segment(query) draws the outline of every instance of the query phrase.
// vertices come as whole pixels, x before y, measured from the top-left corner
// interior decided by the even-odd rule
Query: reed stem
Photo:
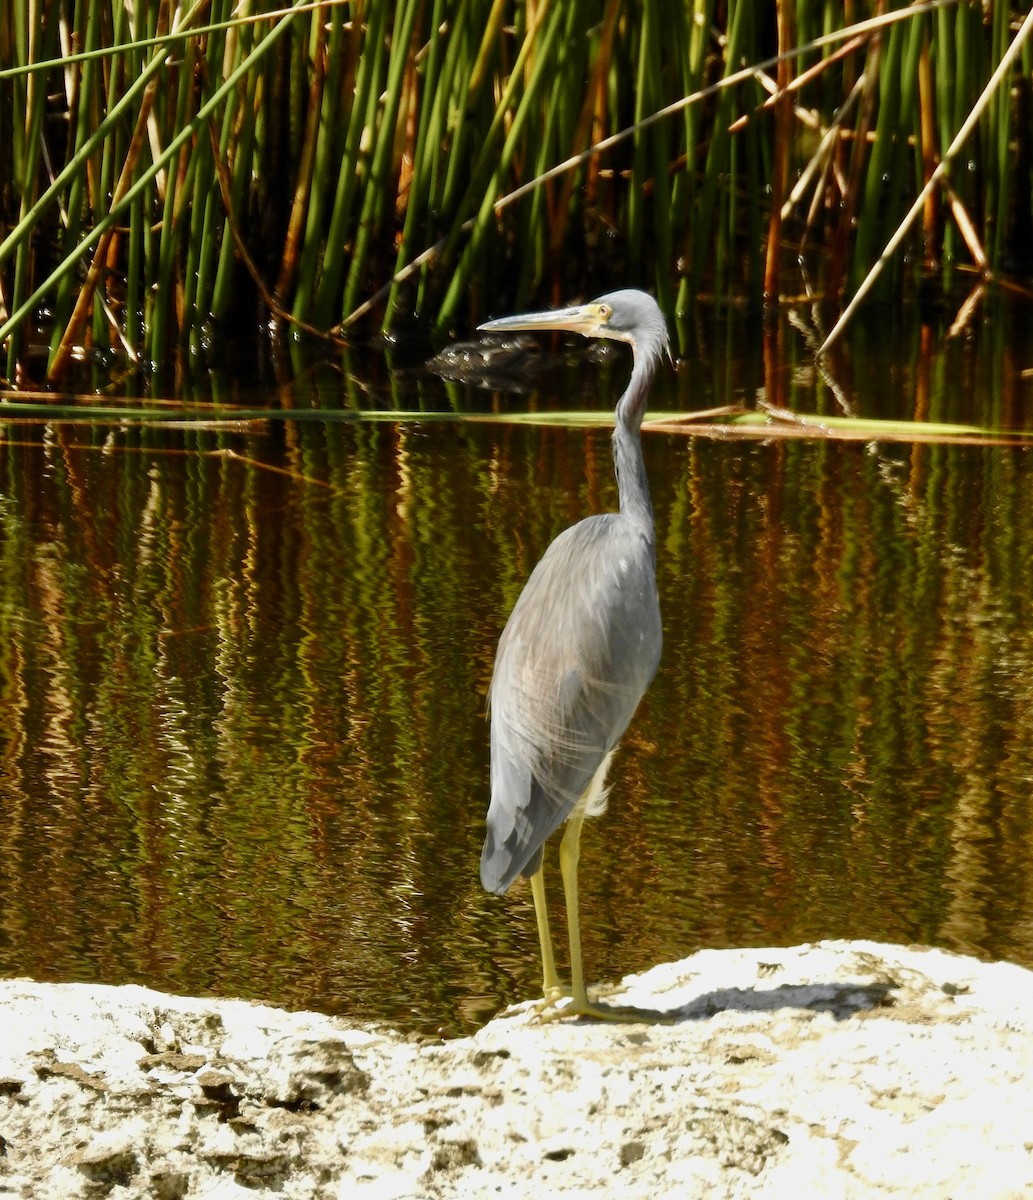
[[[1023,260],[1032,181],[1020,158],[1030,138],[1013,114],[1033,59],[1024,31],[1029,12],[1013,0],[991,6],[989,21],[969,2],[929,0],[850,22],[851,6],[777,0],[771,16],[748,0],[597,0],[571,5],[551,0],[285,0],[284,9],[257,12],[253,0],[197,0],[185,11],[149,0],[9,0],[0,7],[0,338],[9,380],[26,376],[33,337],[49,345],[48,377],[57,384],[86,347],[159,363],[172,354],[203,355],[212,339],[253,327],[255,315],[334,336],[372,318],[383,330],[415,317],[439,339],[502,305],[553,302],[627,283],[651,287],[666,308],[688,313],[701,297],[755,304],[801,290],[793,248],[807,247],[813,289],[833,301],[870,292],[878,246],[901,286],[951,284],[959,255],[994,273]],[[924,219],[909,273],[896,255],[912,227],[906,211],[920,192]],[[946,178],[961,133],[980,126],[971,166]]]

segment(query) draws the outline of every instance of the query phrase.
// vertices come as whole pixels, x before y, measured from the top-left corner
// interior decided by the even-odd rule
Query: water
[[[485,701],[497,636],[528,572],[559,529],[615,501],[607,430],[490,423],[340,420],[349,405],[489,412],[607,407],[626,379],[627,359],[550,363],[534,393],[491,392],[409,375],[367,377],[314,366],[302,383],[233,399],[297,410],[334,405],[341,415],[206,428],[156,427],[129,420],[6,424],[0,453],[0,971],[46,979],[139,982],[174,991],[250,997],[428,1032],[471,1030],[506,1003],[536,994],[541,969],[527,886],[500,899],[481,892],[477,875],[488,770]],[[768,945],[839,936],[920,942],[1033,965],[1033,462],[1026,448],[725,439],[650,432],[643,440],[656,510],[665,647],[660,670],[615,760],[610,811],[586,828],[581,866],[585,956],[590,979],[604,981],[709,946]],[[1020,429],[1030,408],[1028,309],[1008,308],[961,339],[872,317],[833,364],[833,380],[857,415],[973,421]],[[652,408],[674,410],[766,396],[804,412],[839,412],[838,401],[811,365],[800,330],[785,322],[768,337],[734,317],[690,332],[688,361],[658,384]]]

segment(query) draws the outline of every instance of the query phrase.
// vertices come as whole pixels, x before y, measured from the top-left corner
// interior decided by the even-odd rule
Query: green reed
[[[408,324],[442,338],[489,313],[632,284],[654,289],[668,311],[689,312],[700,297],[758,305],[805,292],[841,303],[857,291],[966,118],[1020,28],[1021,6],[950,0],[873,20],[874,5],[854,5],[852,27],[833,0],[778,0],[771,12],[742,0],[591,0],[571,6],[554,0],[359,0],[285,4],[200,0],[185,11],[150,0],[129,7],[123,0],[12,0],[0,10],[0,333],[8,378],[62,378],[76,358],[95,350],[157,366],[273,321],[348,340]],[[949,287],[960,268],[992,274],[1021,259],[1030,197],[1028,112],[1033,52],[1024,40],[1014,68],[982,109],[972,144],[927,198],[922,221],[882,278],[886,295],[919,281]],[[775,64],[776,32],[789,57]]]

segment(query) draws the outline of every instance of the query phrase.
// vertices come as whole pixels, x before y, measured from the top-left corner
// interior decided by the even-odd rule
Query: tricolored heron
[[[657,668],[663,640],[656,582],[654,521],[639,431],[653,374],[669,345],[667,325],[657,303],[644,292],[623,289],[581,306],[493,320],[479,327],[488,331],[563,330],[629,343],[635,359],[629,385],[616,405],[613,449],[620,511],[588,516],[558,535],[526,582],[499,641],[490,691],[491,798],[480,870],[483,887],[502,895],[520,874],[530,878],[541,947],[545,1004],[554,1006],[565,994],[555,968],[543,877],[543,846],[551,834],[567,820],[559,851],[570,943],[571,1002],[562,1012],[598,1016],[624,1015],[590,1004],[585,986],[580,941],[577,874],[580,834],[584,819],[606,809],[606,773],[613,754]]]

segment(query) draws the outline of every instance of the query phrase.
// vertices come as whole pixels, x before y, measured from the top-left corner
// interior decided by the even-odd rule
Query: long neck
[[[641,447],[640,428],[645,410],[648,391],[655,367],[653,358],[636,353],[633,371],[627,388],[616,406],[616,421],[613,436],[613,456],[618,485],[620,513],[643,520],[652,534],[653,516],[648,483]]]

